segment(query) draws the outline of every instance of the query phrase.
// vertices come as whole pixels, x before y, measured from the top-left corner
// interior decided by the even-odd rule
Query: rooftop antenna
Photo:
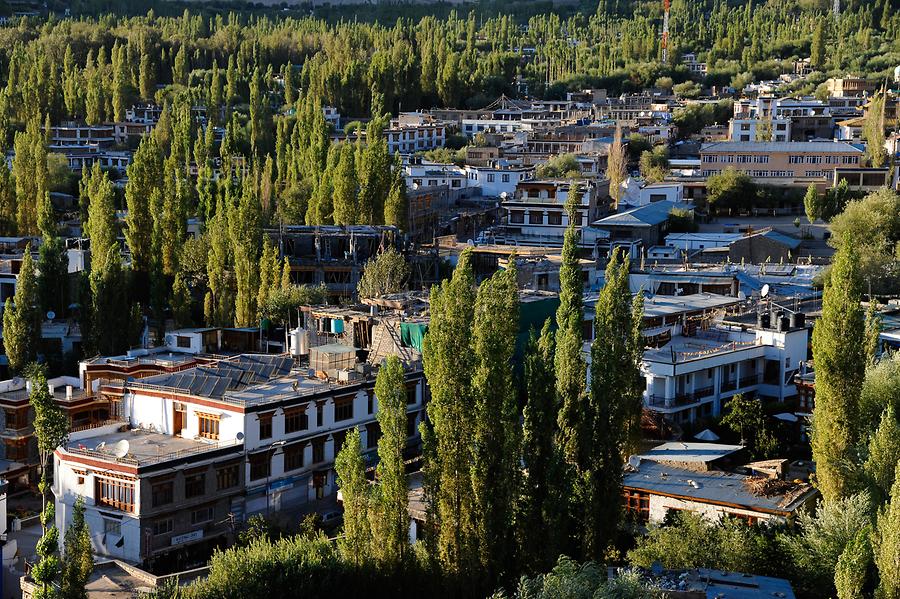
[[[662,63],[668,63],[668,47],[669,25],[669,18],[670,0],[663,0],[664,11],[662,37],[661,41],[662,51]],[[835,0],[836,4],[840,0]]]
[[[120,458],[125,457],[128,453],[130,449],[130,445],[127,440],[123,439],[116,443],[114,449],[114,453],[115,457]]]

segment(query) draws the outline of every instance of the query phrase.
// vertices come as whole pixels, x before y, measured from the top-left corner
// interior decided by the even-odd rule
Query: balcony
[[[762,376],[759,374],[754,374],[752,375],[744,376],[740,377],[739,387],[743,388],[760,384],[762,381]]]
[[[688,406],[700,403],[704,399],[714,395],[714,387],[697,388],[694,392],[678,394],[673,397],[668,398],[664,396],[654,395],[649,395],[649,406],[654,407],[671,408]]]

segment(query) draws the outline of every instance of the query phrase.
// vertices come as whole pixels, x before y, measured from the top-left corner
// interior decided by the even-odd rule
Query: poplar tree
[[[589,433],[587,462],[578,463],[577,503],[584,511],[581,520],[583,527],[582,548],[586,557],[599,560],[613,540],[621,517],[621,488],[625,455],[634,445],[638,437],[642,405],[640,366],[643,351],[642,322],[643,297],[640,293],[632,300],[629,285],[629,259],[617,249],[606,267],[605,283],[595,307],[595,332],[591,350],[590,398],[584,415]]]
[[[250,180],[245,179],[242,183],[242,190],[238,205],[229,211],[229,226],[233,259],[236,295],[234,326],[240,327],[251,326],[256,323],[256,303],[259,281],[259,274],[257,270],[259,250],[262,236],[261,223],[261,210],[258,197]]]
[[[68,419],[55,402],[49,391],[45,367],[33,365],[27,374],[32,386],[29,401],[34,411],[34,434],[37,441],[41,478],[38,486],[42,499],[42,511],[41,516],[42,536],[38,541],[36,551],[39,559],[32,569],[31,575],[37,587],[34,597],[48,599],[55,596],[55,589],[60,573],[60,560],[57,554],[59,533],[54,522],[54,503],[48,500],[50,485],[47,472],[52,454],[68,435]]]
[[[16,186],[17,222],[18,235],[32,235],[38,233],[38,206],[49,191],[46,142],[45,134],[41,130],[41,122],[39,118],[32,118],[27,122],[25,131],[16,134],[14,143],[15,153],[13,168]]]
[[[483,573],[487,580],[495,580],[498,575],[511,572],[514,542],[514,511],[519,472],[518,456],[519,434],[518,408],[514,392],[512,361],[518,329],[519,307],[516,270],[513,259],[510,267],[497,272],[479,286],[476,299],[472,338],[472,350],[475,362],[472,384],[474,399],[474,415],[472,482],[480,561]]]
[[[179,48],[175,56],[172,74],[173,83],[186,86],[188,83],[188,69],[184,43]]]
[[[854,537],[849,541],[840,555],[835,568],[835,575],[834,580],[838,599],[865,599],[864,589],[866,585],[867,574],[872,560],[872,552],[870,544],[871,526],[866,526],[858,531]]]
[[[0,234],[9,235],[14,235],[17,227],[17,206],[16,191],[7,161],[3,159],[0,163]],[[6,92],[0,92],[0,155],[6,156],[8,150],[9,120],[9,102]]]
[[[204,303],[204,313],[207,324],[211,326],[228,326],[233,322],[234,312],[234,283],[232,274],[230,270],[230,260],[232,256],[231,242],[228,229],[228,210],[222,196],[219,195],[216,212],[208,224],[209,251],[207,255],[206,273],[208,280],[208,290]]]
[[[156,85],[155,76],[155,68],[151,60],[151,51],[148,47],[146,39],[142,44],[139,68],[139,91],[142,99],[146,100],[150,100],[154,98]]]
[[[535,572],[544,571],[554,563],[562,552],[565,524],[563,519],[565,502],[561,485],[561,460],[555,441],[557,435],[556,416],[558,412],[555,390],[554,362],[555,342],[554,331],[548,318],[538,339],[532,330],[525,354],[524,372],[526,400],[523,416],[521,459],[523,470],[521,490],[519,495],[516,522],[519,557],[525,570]]]
[[[612,144],[609,148],[606,177],[609,181],[609,193],[614,201],[614,208],[617,207],[623,192],[621,186],[627,178],[627,154],[622,139],[622,134],[621,127],[617,126],[615,132]]]
[[[375,393],[378,403],[377,419],[381,430],[381,436],[378,441],[378,451],[379,461],[376,472],[378,495],[378,523],[373,548],[382,563],[396,567],[404,562],[409,546],[408,529],[409,523],[407,478],[403,454],[407,444],[407,392],[403,364],[397,356],[389,356],[379,369],[375,385]]]
[[[388,196],[385,202],[384,211],[384,223],[398,228],[402,231],[407,230],[408,200],[406,186],[405,176],[398,153],[395,157],[391,182]]]
[[[371,500],[370,484],[365,475],[365,465],[362,455],[360,434],[358,428],[352,427],[347,434],[343,446],[335,458],[335,470],[344,505],[343,536],[338,542],[344,556],[347,560],[358,566],[369,560],[372,541],[371,530],[369,521]]]
[[[59,593],[60,599],[86,599],[87,595],[85,588],[93,571],[94,561],[89,529],[85,519],[84,498],[79,496],[72,509],[72,520],[65,532],[60,587]]]
[[[888,407],[883,413],[878,427],[869,441],[867,458],[863,466],[863,471],[874,498],[884,500],[888,498],[894,482],[895,469],[900,457],[900,445],[896,442],[900,437],[900,429],[893,408]]]
[[[900,598],[900,462],[896,464],[895,479],[891,491],[891,499],[878,514],[876,528],[873,541],[875,560],[879,576],[879,585],[875,596],[881,599],[895,599]]]
[[[842,498],[851,492],[849,466],[852,462],[852,454],[858,441],[857,418],[866,362],[864,342],[864,317],[860,302],[860,283],[857,274],[857,257],[852,245],[846,244],[835,256],[832,269],[823,289],[822,317],[816,322],[812,339],[813,358],[816,371],[816,408],[813,415],[812,442],[813,458],[816,463],[816,483],[826,501]]]
[[[876,361],[878,354],[882,324],[882,317],[876,300],[870,296],[865,318],[865,335],[864,333],[865,352],[868,364]]]
[[[36,276],[29,243],[25,250],[16,283],[15,295],[6,301],[3,316],[3,340],[10,370],[17,373],[22,372],[27,364],[35,359],[41,335],[41,317]]]
[[[423,433],[423,453],[429,457],[426,475],[426,494],[429,499],[429,522],[437,529],[435,543],[438,560],[449,575],[468,575],[477,564],[475,518],[471,475],[474,401],[472,385],[475,364],[474,357],[470,351],[475,299],[475,282],[470,251],[466,250],[461,255],[451,278],[431,288],[429,332],[424,341],[423,354],[425,373],[431,387],[431,399],[427,408],[432,430]]]
[[[114,201],[115,195],[114,187],[107,174],[101,171],[99,162],[95,162],[91,172],[88,193],[89,200],[88,219],[85,228],[85,232],[91,243],[91,270],[104,271],[113,251],[117,252],[117,236]]]
[[[344,143],[341,148],[339,161],[333,177],[334,224],[343,225],[352,225],[358,223],[359,213],[358,199],[359,187],[356,170],[354,148],[350,143]]]
[[[379,224],[383,222],[386,201],[391,183],[390,171],[392,161],[384,134],[387,118],[381,112],[383,108],[383,96],[373,91],[373,101],[372,118],[366,126],[366,142],[359,168],[359,205],[357,222],[361,224]]]
[[[149,273],[158,256],[153,246],[154,215],[151,209],[151,198],[155,191],[159,190],[163,174],[162,154],[155,136],[151,135],[143,137],[127,169],[128,180],[125,187],[125,197],[127,209],[125,237],[131,256],[132,270]]]
[[[566,206],[569,222],[564,237],[560,270],[560,304],[556,313],[557,331],[554,364],[556,375],[556,393],[560,411],[558,416],[559,442],[568,464],[587,463],[588,456],[589,429],[584,417],[587,399],[586,393],[587,367],[582,351],[583,341],[582,323],[583,319],[583,282],[578,255],[577,208],[581,200],[576,193],[570,193]]]

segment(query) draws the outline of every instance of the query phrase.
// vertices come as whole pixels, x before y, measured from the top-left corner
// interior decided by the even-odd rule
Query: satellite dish
[[[641,462],[641,457],[636,455],[631,455],[628,459],[628,465],[635,469],[639,469]]]
[[[768,284],[764,284],[761,290],[760,294],[763,298],[767,297],[770,291],[770,288]]]
[[[238,441],[242,441],[244,438],[245,437],[243,432],[238,432],[237,431],[236,438]]]
[[[115,457],[120,458],[125,457],[128,453],[130,449],[130,445],[127,440],[123,439],[116,443],[114,449],[114,453]]]
[[[52,320],[55,319],[56,315],[54,311],[48,311],[46,315],[46,316],[48,320]]]
[[[106,443],[105,441],[102,441],[95,447],[95,451],[99,451],[103,449],[105,447]]]
[[[738,294],[738,299],[742,301],[746,300],[747,299],[746,295],[743,291],[739,291]]]

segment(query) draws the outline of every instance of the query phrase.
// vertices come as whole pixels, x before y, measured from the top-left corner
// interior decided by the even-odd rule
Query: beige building
[[[825,141],[805,142],[720,142],[705,144],[700,150],[702,177],[708,177],[730,168],[747,173],[757,183],[776,185],[807,185],[811,183],[830,181],[836,168],[841,167],[859,166],[864,153],[861,149],[848,143]]]
[[[847,78],[831,78],[826,81],[826,85],[829,96],[835,97],[860,96],[875,91],[875,83],[859,77],[849,77]]]

